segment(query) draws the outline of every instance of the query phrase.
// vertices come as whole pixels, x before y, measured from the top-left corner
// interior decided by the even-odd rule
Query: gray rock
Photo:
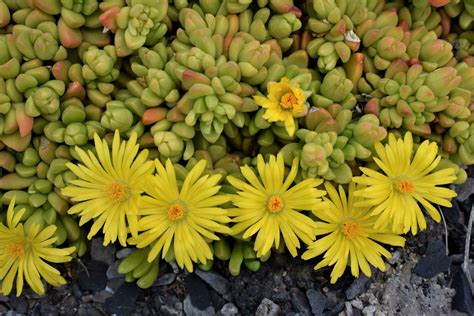
[[[220,313],[220,315],[225,316],[233,316],[238,314],[238,308],[232,303],[227,303],[221,308]]]
[[[119,259],[123,259],[127,257],[132,253],[134,252],[134,248],[123,248],[116,252],[116,258]]]
[[[307,298],[303,292],[299,289],[295,287],[293,289],[292,287],[290,291],[291,295],[291,302],[295,310],[295,311],[300,312],[304,314],[309,315],[311,314],[311,309],[308,301]]]
[[[185,315],[192,316],[211,316],[215,314],[215,312],[214,307],[210,306],[209,306],[203,310],[198,308],[194,306],[189,295],[187,295],[183,303],[183,307],[184,309]]]
[[[325,308],[325,306],[327,299],[325,295],[320,292],[313,289],[310,289],[306,291],[306,296],[308,299],[312,312],[315,316],[321,316]]]
[[[120,265],[121,261],[115,261],[114,263],[109,266],[106,272],[107,277],[109,280],[117,278],[122,278],[126,277],[122,274],[119,274],[118,271],[118,266]]]
[[[258,307],[255,313],[255,316],[276,316],[280,314],[280,306],[275,303],[272,301],[266,298],[264,298]]]
[[[362,310],[364,307],[364,305],[361,300],[358,299],[356,300],[351,301],[352,306],[358,309]]]
[[[90,252],[91,258],[94,260],[106,263],[110,265],[114,263],[115,259],[115,247],[112,243],[107,246],[103,246],[103,240],[102,236],[97,238],[93,238],[91,243]]]
[[[354,281],[349,287],[346,291],[346,299],[348,300],[352,300],[365,291],[365,290],[368,286],[371,280],[372,279],[368,277],[363,274],[358,278],[354,280]]]
[[[229,281],[220,275],[214,272],[209,272],[203,271],[199,269],[196,269],[196,274],[218,293],[222,295],[225,295],[229,293],[231,285],[230,285]]]
[[[4,295],[0,294],[0,302],[8,302],[9,300],[10,299],[6,296],[2,296]]]
[[[346,316],[353,316],[353,308],[350,302],[345,302],[345,312]]]
[[[161,286],[168,285],[174,282],[176,278],[176,274],[172,273],[167,273],[158,277],[154,284],[152,285],[157,286]]]
[[[371,305],[370,305],[366,307],[362,310],[362,314],[366,316],[373,316],[375,314],[376,308],[375,306]]]

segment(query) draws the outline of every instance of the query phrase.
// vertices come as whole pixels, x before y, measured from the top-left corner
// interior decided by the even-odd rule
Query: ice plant
[[[67,167],[79,178],[70,182],[70,184],[61,191],[66,196],[70,197],[72,202],[78,202],[67,211],[71,214],[77,214],[81,217],[79,224],[82,225],[93,219],[94,223],[91,228],[87,238],[91,239],[102,227],[104,235],[104,246],[118,239],[121,245],[125,246],[129,229],[132,235],[136,236],[138,232],[138,201],[142,191],[143,179],[153,171],[153,162],[148,160],[148,150],[142,150],[138,155],[139,149],[137,142],[137,135],[133,133],[129,140],[121,142],[119,132],[115,131],[110,154],[109,146],[105,140],[101,140],[96,133],[94,136],[96,155],[90,151],[86,152],[78,147],[74,147],[84,165],[68,163]]]
[[[301,212],[316,209],[323,208],[321,197],[326,193],[315,188],[324,181],[316,178],[311,178],[304,180],[293,186],[292,185],[298,171],[298,158],[294,159],[290,170],[286,178],[284,164],[283,155],[279,153],[277,157],[271,155],[269,162],[265,163],[262,155],[257,156],[257,167],[258,175],[248,166],[241,167],[242,174],[248,182],[230,176],[226,179],[238,190],[237,194],[232,196],[232,202],[236,207],[229,210],[229,214],[233,216],[233,220],[236,224],[231,228],[234,235],[241,233],[243,238],[249,238],[257,233],[254,248],[257,252],[257,257],[265,256],[274,244],[277,248],[280,244],[282,234],[285,245],[293,256],[297,256],[297,250],[300,246],[299,238],[308,245],[312,243],[316,226],[314,221],[309,217]]]
[[[132,237],[129,242],[141,248],[151,245],[151,250],[148,255],[148,262],[153,261],[161,252],[163,259],[171,250],[174,254],[177,263],[181,268],[186,267],[187,271],[193,272],[193,262],[206,263],[207,259],[212,259],[213,255],[206,239],[215,240],[220,239],[215,233],[229,233],[229,229],[225,224],[230,221],[226,210],[218,207],[230,199],[225,195],[218,195],[220,175],[202,175],[206,166],[206,160],[200,160],[187,175],[180,187],[177,182],[175,170],[172,163],[168,158],[164,167],[159,160],[154,160],[157,174],[148,178],[145,182],[145,191],[148,196],[144,196],[140,205],[139,213],[141,217],[138,223],[140,234],[136,237]]]
[[[374,158],[376,164],[381,168],[381,173],[365,167],[360,168],[364,175],[353,179],[354,182],[362,184],[367,187],[356,191],[355,196],[365,196],[364,200],[358,202],[357,206],[372,207],[371,215],[378,215],[375,225],[375,229],[390,228],[397,233],[407,233],[410,229],[413,235],[417,233],[418,227],[422,230],[426,229],[426,221],[418,203],[420,203],[432,218],[438,223],[441,219],[439,212],[432,204],[433,203],[448,207],[452,206],[449,200],[457,195],[453,190],[439,186],[453,183],[456,179],[453,168],[445,168],[438,171],[432,172],[438,165],[441,159],[438,153],[438,146],[435,142],[424,141],[413,155],[413,140],[411,132],[406,132],[404,139],[396,139],[394,135],[390,133],[388,143],[384,146],[380,143],[376,143],[374,147],[378,156]]]
[[[57,238],[54,235],[57,226],[51,225],[43,229],[38,224],[33,224],[27,229],[20,221],[26,209],[14,212],[15,196],[10,203],[7,212],[7,221],[6,226],[0,222],[0,271],[1,293],[6,296],[11,292],[16,277],[16,295],[20,297],[25,280],[34,292],[42,295],[45,291],[41,277],[45,279],[48,283],[54,286],[58,286],[66,283],[65,279],[61,276],[59,271],[49,265],[46,261],[57,263],[61,263],[70,261],[75,248],[71,247],[60,249],[52,247]]]
[[[289,79],[285,77],[279,82],[270,82],[268,85],[268,93],[267,97],[259,96],[254,96],[255,103],[266,109],[263,118],[270,122],[284,122],[285,128],[288,134],[291,136],[295,133],[295,118],[300,117],[307,112],[306,101],[307,96],[303,90],[297,85],[289,80]]]
[[[301,258],[306,260],[324,254],[323,259],[314,268],[318,269],[327,266],[333,266],[331,274],[331,283],[335,283],[349,265],[353,276],[358,277],[361,270],[366,276],[371,277],[371,270],[369,264],[374,266],[384,272],[385,265],[382,257],[390,258],[391,254],[377,242],[397,246],[404,246],[405,239],[386,229],[374,229],[375,217],[371,215],[367,208],[356,206],[356,202],[362,199],[354,197],[355,183],[350,182],[347,196],[342,186],[339,184],[339,192],[327,181],[325,187],[329,197],[323,199],[328,202],[329,208],[315,210],[314,214],[318,217],[316,235],[326,235],[311,244]]]

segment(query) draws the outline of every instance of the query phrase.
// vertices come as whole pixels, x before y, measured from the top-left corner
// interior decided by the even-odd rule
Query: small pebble
[[[220,312],[222,316],[233,316],[238,314],[238,308],[232,303],[227,303],[221,308]]]

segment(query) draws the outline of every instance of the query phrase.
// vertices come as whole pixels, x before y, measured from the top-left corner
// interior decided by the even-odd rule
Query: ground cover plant
[[[13,291],[19,296],[26,285],[39,294],[45,293],[45,282],[55,287],[66,282],[60,272],[62,264],[85,255],[92,236],[103,235],[104,245],[113,244],[136,249],[119,266],[117,271],[142,288],[149,288],[158,276],[160,261],[175,261],[182,270],[210,270],[215,260],[227,261],[230,273],[237,276],[243,268],[256,271],[276,251],[313,261],[316,269],[329,265],[333,284],[348,270],[355,277],[371,274],[371,266],[385,270],[384,260],[391,258],[389,247],[404,247],[404,234],[414,235],[427,228],[426,215],[440,223],[439,206],[449,207],[456,194],[450,185],[466,182],[466,166],[474,164],[474,5],[473,1],[441,0],[386,1],[380,0],[257,0],[199,0],[0,0],[0,187],[3,209],[0,213],[0,283],[3,296]]]

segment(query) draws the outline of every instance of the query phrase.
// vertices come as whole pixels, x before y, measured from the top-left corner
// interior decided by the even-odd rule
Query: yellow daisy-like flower
[[[230,200],[226,195],[218,195],[220,175],[201,176],[205,169],[206,163],[203,159],[195,165],[185,178],[181,187],[178,186],[174,166],[170,160],[166,160],[166,169],[158,160],[154,160],[158,175],[148,178],[145,184],[145,191],[149,196],[143,197],[139,213],[141,217],[138,224],[141,232],[137,237],[132,237],[129,241],[139,248],[151,245],[151,250],[148,255],[149,263],[156,258],[161,251],[163,259],[172,247],[177,263],[181,268],[185,267],[189,272],[193,271],[193,262],[200,262],[204,264],[208,259],[212,259],[213,255],[206,239],[215,240],[219,239],[215,232],[228,234],[230,230],[225,224],[230,221],[226,210],[218,207]]]
[[[439,212],[431,203],[435,203],[447,207],[451,207],[450,199],[456,196],[455,192],[447,188],[436,186],[454,183],[456,179],[455,172],[453,168],[446,168],[438,171],[432,172],[438,165],[441,158],[438,154],[438,147],[435,142],[424,141],[413,156],[413,141],[411,132],[406,132],[404,139],[396,140],[394,135],[390,133],[388,144],[384,146],[380,143],[375,143],[375,149],[379,158],[374,158],[377,165],[381,168],[382,172],[378,172],[368,168],[360,168],[364,175],[353,179],[354,182],[362,184],[367,187],[355,192],[355,196],[362,196],[366,198],[359,202],[360,206],[373,207],[371,215],[379,215],[375,225],[375,229],[390,227],[396,233],[406,233],[411,229],[412,234],[416,234],[419,226],[421,230],[426,229],[426,221],[418,203],[419,202],[437,223],[441,220]]]
[[[231,176],[226,179],[239,191],[231,199],[236,208],[230,209],[229,213],[237,224],[232,227],[232,235],[243,233],[242,238],[248,238],[257,234],[254,246],[258,257],[266,255],[273,245],[279,247],[281,234],[287,248],[293,256],[297,256],[297,250],[300,246],[299,238],[307,244],[313,243],[316,224],[311,218],[301,213],[301,211],[310,210],[323,207],[321,197],[325,195],[324,191],[316,189],[324,180],[312,178],[304,180],[290,188],[298,172],[298,158],[294,159],[288,177],[284,178],[285,170],[283,156],[279,153],[276,158],[272,155],[268,163],[264,162],[262,155],[257,156],[257,169],[259,178],[249,166],[241,167],[242,173],[248,183]]]
[[[136,236],[138,232],[138,201],[143,191],[142,185],[144,177],[153,173],[153,161],[147,161],[148,151],[143,149],[137,156],[139,149],[137,142],[137,136],[134,132],[129,140],[120,142],[120,132],[116,131],[113,139],[111,155],[107,142],[100,139],[97,133],[94,137],[97,156],[89,150],[87,154],[79,147],[75,148],[84,165],[67,164],[67,166],[79,179],[73,181],[61,192],[66,196],[70,197],[73,202],[78,202],[67,211],[71,214],[80,214],[80,226],[93,219],[95,220],[88,235],[89,240],[103,227],[104,245],[115,242],[118,238],[121,245],[126,246],[126,242],[129,228],[132,235]]]
[[[268,93],[267,97],[259,96],[254,96],[255,103],[266,109],[263,118],[270,122],[284,122],[287,133],[291,136],[295,133],[295,125],[294,118],[303,115],[305,111],[304,105],[306,100],[305,92],[297,85],[291,82],[288,78],[284,77],[280,82],[270,82],[267,87],[268,89]]]
[[[14,208],[15,198],[13,198],[9,205],[7,212],[7,226],[0,222],[0,269],[1,291],[3,295],[7,295],[11,292],[16,276],[16,295],[20,296],[22,292],[24,281],[28,283],[32,290],[41,295],[45,292],[41,277],[45,279],[48,283],[54,286],[58,286],[66,283],[60,272],[48,264],[46,261],[57,263],[67,262],[71,260],[71,254],[75,251],[74,247],[60,249],[51,247],[57,238],[53,237],[56,230],[56,226],[52,225],[41,230],[39,226],[33,224],[27,232],[20,220],[26,210],[24,209],[14,213]]]
[[[368,211],[355,205],[358,199],[354,197],[355,184],[350,182],[348,197],[340,184],[339,189],[339,194],[331,183],[326,182],[325,185],[329,199],[324,198],[329,204],[329,208],[315,211],[314,213],[321,221],[317,222],[316,235],[327,235],[315,241],[301,257],[306,260],[325,253],[322,261],[316,265],[315,269],[327,266],[334,266],[331,275],[331,283],[335,283],[344,272],[347,266],[350,265],[352,275],[358,278],[360,269],[366,276],[371,277],[370,264],[384,272],[385,266],[382,256],[391,259],[391,254],[383,247],[376,242],[379,242],[395,246],[404,246],[405,239],[387,230],[374,230],[375,217],[371,216]]]

